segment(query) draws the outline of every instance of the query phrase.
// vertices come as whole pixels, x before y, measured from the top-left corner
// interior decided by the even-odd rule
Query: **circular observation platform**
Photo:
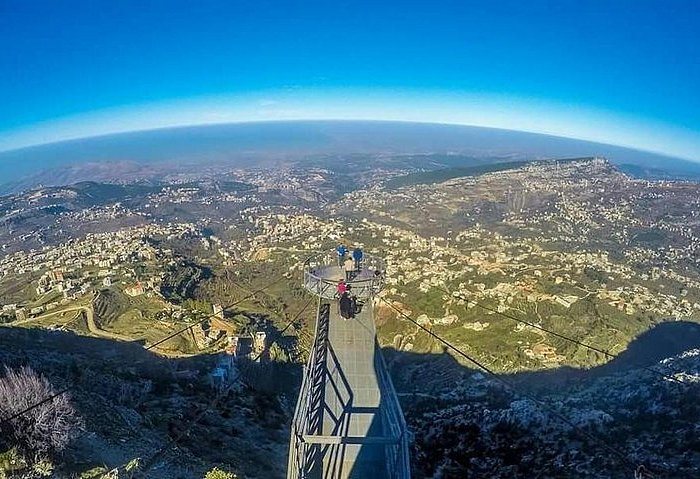
[[[345,268],[338,265],[338,257],[335,249],[313,256],[306,260],[303,266],[303,286],[312,293],[326,299],[335,299],[337,284],[346,277]],[[384,285],[384,277],[386,269],[384,259],[370,255],[364,253],[359,272],[354,272],[350,280],[345,282],[351,286],[351,292],[359,298],[366,299],[378,293]]]

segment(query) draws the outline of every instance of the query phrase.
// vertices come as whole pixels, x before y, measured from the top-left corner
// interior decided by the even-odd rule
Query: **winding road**
[[[95,320],[94,308],[92,306],[92,299],[89,305],[79,305],[53,311],[34,317],[12,322],[7,325],[12,327],[25,325],[51,317],[62,313],[77,312],[81,312],[85,315],[87,327],[90,333],[97,336],[120,341],[133,341],[134,339],[126,336],[104,330],[99,327]]]

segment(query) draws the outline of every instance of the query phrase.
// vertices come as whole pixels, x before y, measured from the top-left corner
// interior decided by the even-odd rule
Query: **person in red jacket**
[[[336,292],[336,296],[341,297],[347,290],[347,284],[344,279],[337,283]]]

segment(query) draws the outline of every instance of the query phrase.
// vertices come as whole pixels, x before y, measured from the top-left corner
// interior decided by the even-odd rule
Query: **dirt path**
[[[100,327],[95,319],[95,312],[92,303],[93,299],[87,304],[73,305],[62,309],[58,309],[38,316],[1,325],[3,327],[16,327],[26,325],[53,317],[62,314],[73,312],[84,314],[88,331],[95,336],[118,341],[131,342],[140,339],[108,331]],[[163,356],[170,357],[188,357],[198,355],[195,353],[181,353],[155,348],[154,351]],[[76,316],[64,323],[64,326],[74,322],[78,318]]]

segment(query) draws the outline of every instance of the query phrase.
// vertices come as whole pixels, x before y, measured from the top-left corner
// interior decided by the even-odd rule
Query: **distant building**
[[[141,249],[138,253],[138,255],[142,258],[147,260],[151,260],[154,259],[156,253],[154,248],[150,246],[146,246]]]
[[[137,282],[135,285],[127,287],[124,291],[127,295],[132,296],[138,296],[144,294],[145,291],[143,286],[141,282]]]
[[[235,358],[230,355],[225,354],[220,356],[219,360],[217,365],[211,373],[209,377],[212,388],[221,391],[230,386],[234,386],[240,377],[240,373],[236,365]]]
[[[226,353],[234,357],[243,357],[252,354],[252,336],[240,336],[229,334],[227,337],[227,345],[225,349]]]
[[[212,344],[220,339],[225,335],[225,331],[222,330],[214,327],[213,328],[210,324],[207,335],[207,339],[210,344]]]
[[[257,331],[253,336],[253,350],[252,352],[254,356],[261,355],[264,351],[267,345],[267,334],[262,331]]]
[[[554,347],[543,344],[535,344],[531,349],[525,350],[525,354],[529,356],[534,358],[539,359],[546,361],[556,361],[558,358],[556,351]]]
[[[103,286],[108,287],[110,287],[112,284],[111,278],[109,277],[105,277],[102,282]]]
[[[231,335],[226,338],[228,343],[225,349],[226,353],[235,357],[238,355],[240,347],[240,337],[233,335]]]
[[[16,319],[21,321],[27,319],[27,314],[25,309],[23,308],[18,308],[17,310],[16,308],[15,315]]]
[[[53,270],[48,273],[49,279],[55,282],[59,282],[64,280],[64,276],[62,271],[57,269]]]
[[[200,349],[208,347],[215,343],[225,336],[230,337],[234,332],[234,328],[226,322],[213,317],[211,320],[203,322],[193,327],[192,330],[195,341]]]
[[[224,311],[222,305],[218,304],[214,304],[213,307],[213,313],[216,318],[224,320]]]
[[[192,329],[193,336],[197,347],[201,349],[207,347],[206,336],[206,331],[204,327],[204,323],[195,325]]]

